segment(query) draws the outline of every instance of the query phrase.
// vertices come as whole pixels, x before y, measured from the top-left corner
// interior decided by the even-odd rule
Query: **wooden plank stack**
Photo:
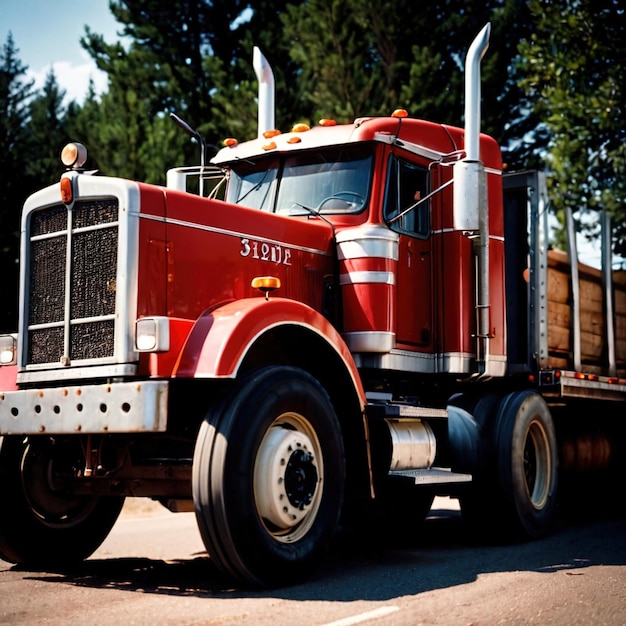
[[[558,250],[549,250],[548,258],[548,367],[563,369],[573,369],[572,314],[571,274],[569,260],[566,253]],[[579,264],[580,315],[581,319],[581,359],[583,372],[598,375],[608,375],[605,309],[600,270],[584,264]],[[617,374],[621,378],[626,378],[626,272],[622,270],[613,272]]]

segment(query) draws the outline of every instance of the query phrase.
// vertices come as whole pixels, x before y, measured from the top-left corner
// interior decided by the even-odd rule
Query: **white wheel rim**
[[[311,424],[302,415],[294,413],[285,413],[275,420],[265,434],[258,449],[254,467],[253,484],[255,501],[258,514],[267,531],[277,540],[284,543],[291,543],[305,536],[315,520],[322,496],[323,459],[318,438]]]
[[[540,510],[545,506],[549,498],[552,472],[552,463],[548,436],[542,424],[535,420],[530,423],[527,433],[523,453],[523,467],[526,489],[530,502],[535,509]]]

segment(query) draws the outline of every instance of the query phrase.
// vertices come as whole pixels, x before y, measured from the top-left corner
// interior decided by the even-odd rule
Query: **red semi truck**
[[[505,177],[497,141],[480,133],[480,61],[488,45],[488,25],[467,52],[466,129],[410,118],[401,111],[340,126],[329,120],[281,134],[273,130],[273,77],[265,59],[255,49],[255,68],[259,81],[259,137],[241,144],[230,139],[210,163],[170,171],[166,188],[84,172],[85,148],[77,143],[66,146],[61,182],[35,193],[25,203],[21,225],[20,332],[0,337],[0,558],[27,565],[58,566],[87,558],[110,533],[126,497],[151,497],[173,511],[194,511],[209,556],[225,574],[247,585],[281,585],[305,578],[324,555],[339,524],[358,522],[373,511],[383,515],[385,533],[419,524],[437,493],[459,496],[464,515],[479,527],[498,527],[516,536],[537,537],[547,531],[555,508],[559,471],[613,468],[626,406],[625,285],[607,264],[603,273],[581,270],[575,255],[553,262],[549,248],[545,189],[542,175],[528,171]],[[599,313],[586,314],[580,288],[586,276],[599,298]],[[565,288],[564,300],[551,305],[552,286]],[[200,194],[186,189],[199,176]]]

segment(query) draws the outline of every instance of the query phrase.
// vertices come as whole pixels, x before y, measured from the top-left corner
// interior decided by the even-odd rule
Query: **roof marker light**
[[[404,118],[408,117],[408,112],[404,109],[398,109],[394,110],[391,116],[397,118]]]
[[[310,130],[310,126],[304,123],[298,123],[293,126],[291,130],[296,133],[303,132]]]
[[[337,125],[336,124],[336,120],[327,118],[323,118],[319,120],[319,125],[325,127],[329,127]]]
[[[302,141],[301,137],[297,136],[298,135],[293,135],[287,139],[287,143],[292,144],[300,143]]]
[[[262,149],[267,151],[270,150],[276,149],[276,143],[272,140],[266,140],[262,145]]]
[[[230,137],[223,140],[223,145],[226,147],[233,147],[237,145],[238,143],[237,139],[233,138],[234,137]]]
[[[272,129],[264,132],[263,133],[263,137],[267,139],[268,139],[272,138],[281,134],[281,131],[277,129]]]

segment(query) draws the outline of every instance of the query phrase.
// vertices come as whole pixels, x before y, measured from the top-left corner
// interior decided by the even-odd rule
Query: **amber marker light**
[[[266,140],[262,145],[262,149],[267,151],[275,149],[277,148],[275,141],[271,140]]]
[[[304,123],[297,123],[291,128],[292,132],[296,133],[305,132],[309,130],[310,130],[310,126]]]
[[[408,112],[404,109],[397,109],[393,111],[392,116],[392,117],[399,118],[404,118],[408,117]]]
[[[63,176],[60,180],[60,185],[61,199],[63,203],[67,204],[71,204],[73,199],[73,194],[72,179],[68,176]]]
[[[319,120],[319,125],[325,127],[331,127],[336,125],[336,120],[327,118],[323,118]]]
[[[288,144],[293,144],[300,143],[302,140],[300,136],[295,135],[288,138],[287,141]]]
[[[269,293],[274,290],[280,288],[281,284],[280,279],[276,277],[270,276],[263,276],[259,277],[255,277],[251,282],[252,288],[261,290],[265,295],[265,299],[269,301]]]
[[[263,137],[267,139],[270,139],[277,136],[281,134],[281,131],[277,129],[271,129],[264,132],[263,133]]]
[[[223,140],[223,145],[226,147],[233,147],[237,145],[238,143],[237,139],[230,137]]]

